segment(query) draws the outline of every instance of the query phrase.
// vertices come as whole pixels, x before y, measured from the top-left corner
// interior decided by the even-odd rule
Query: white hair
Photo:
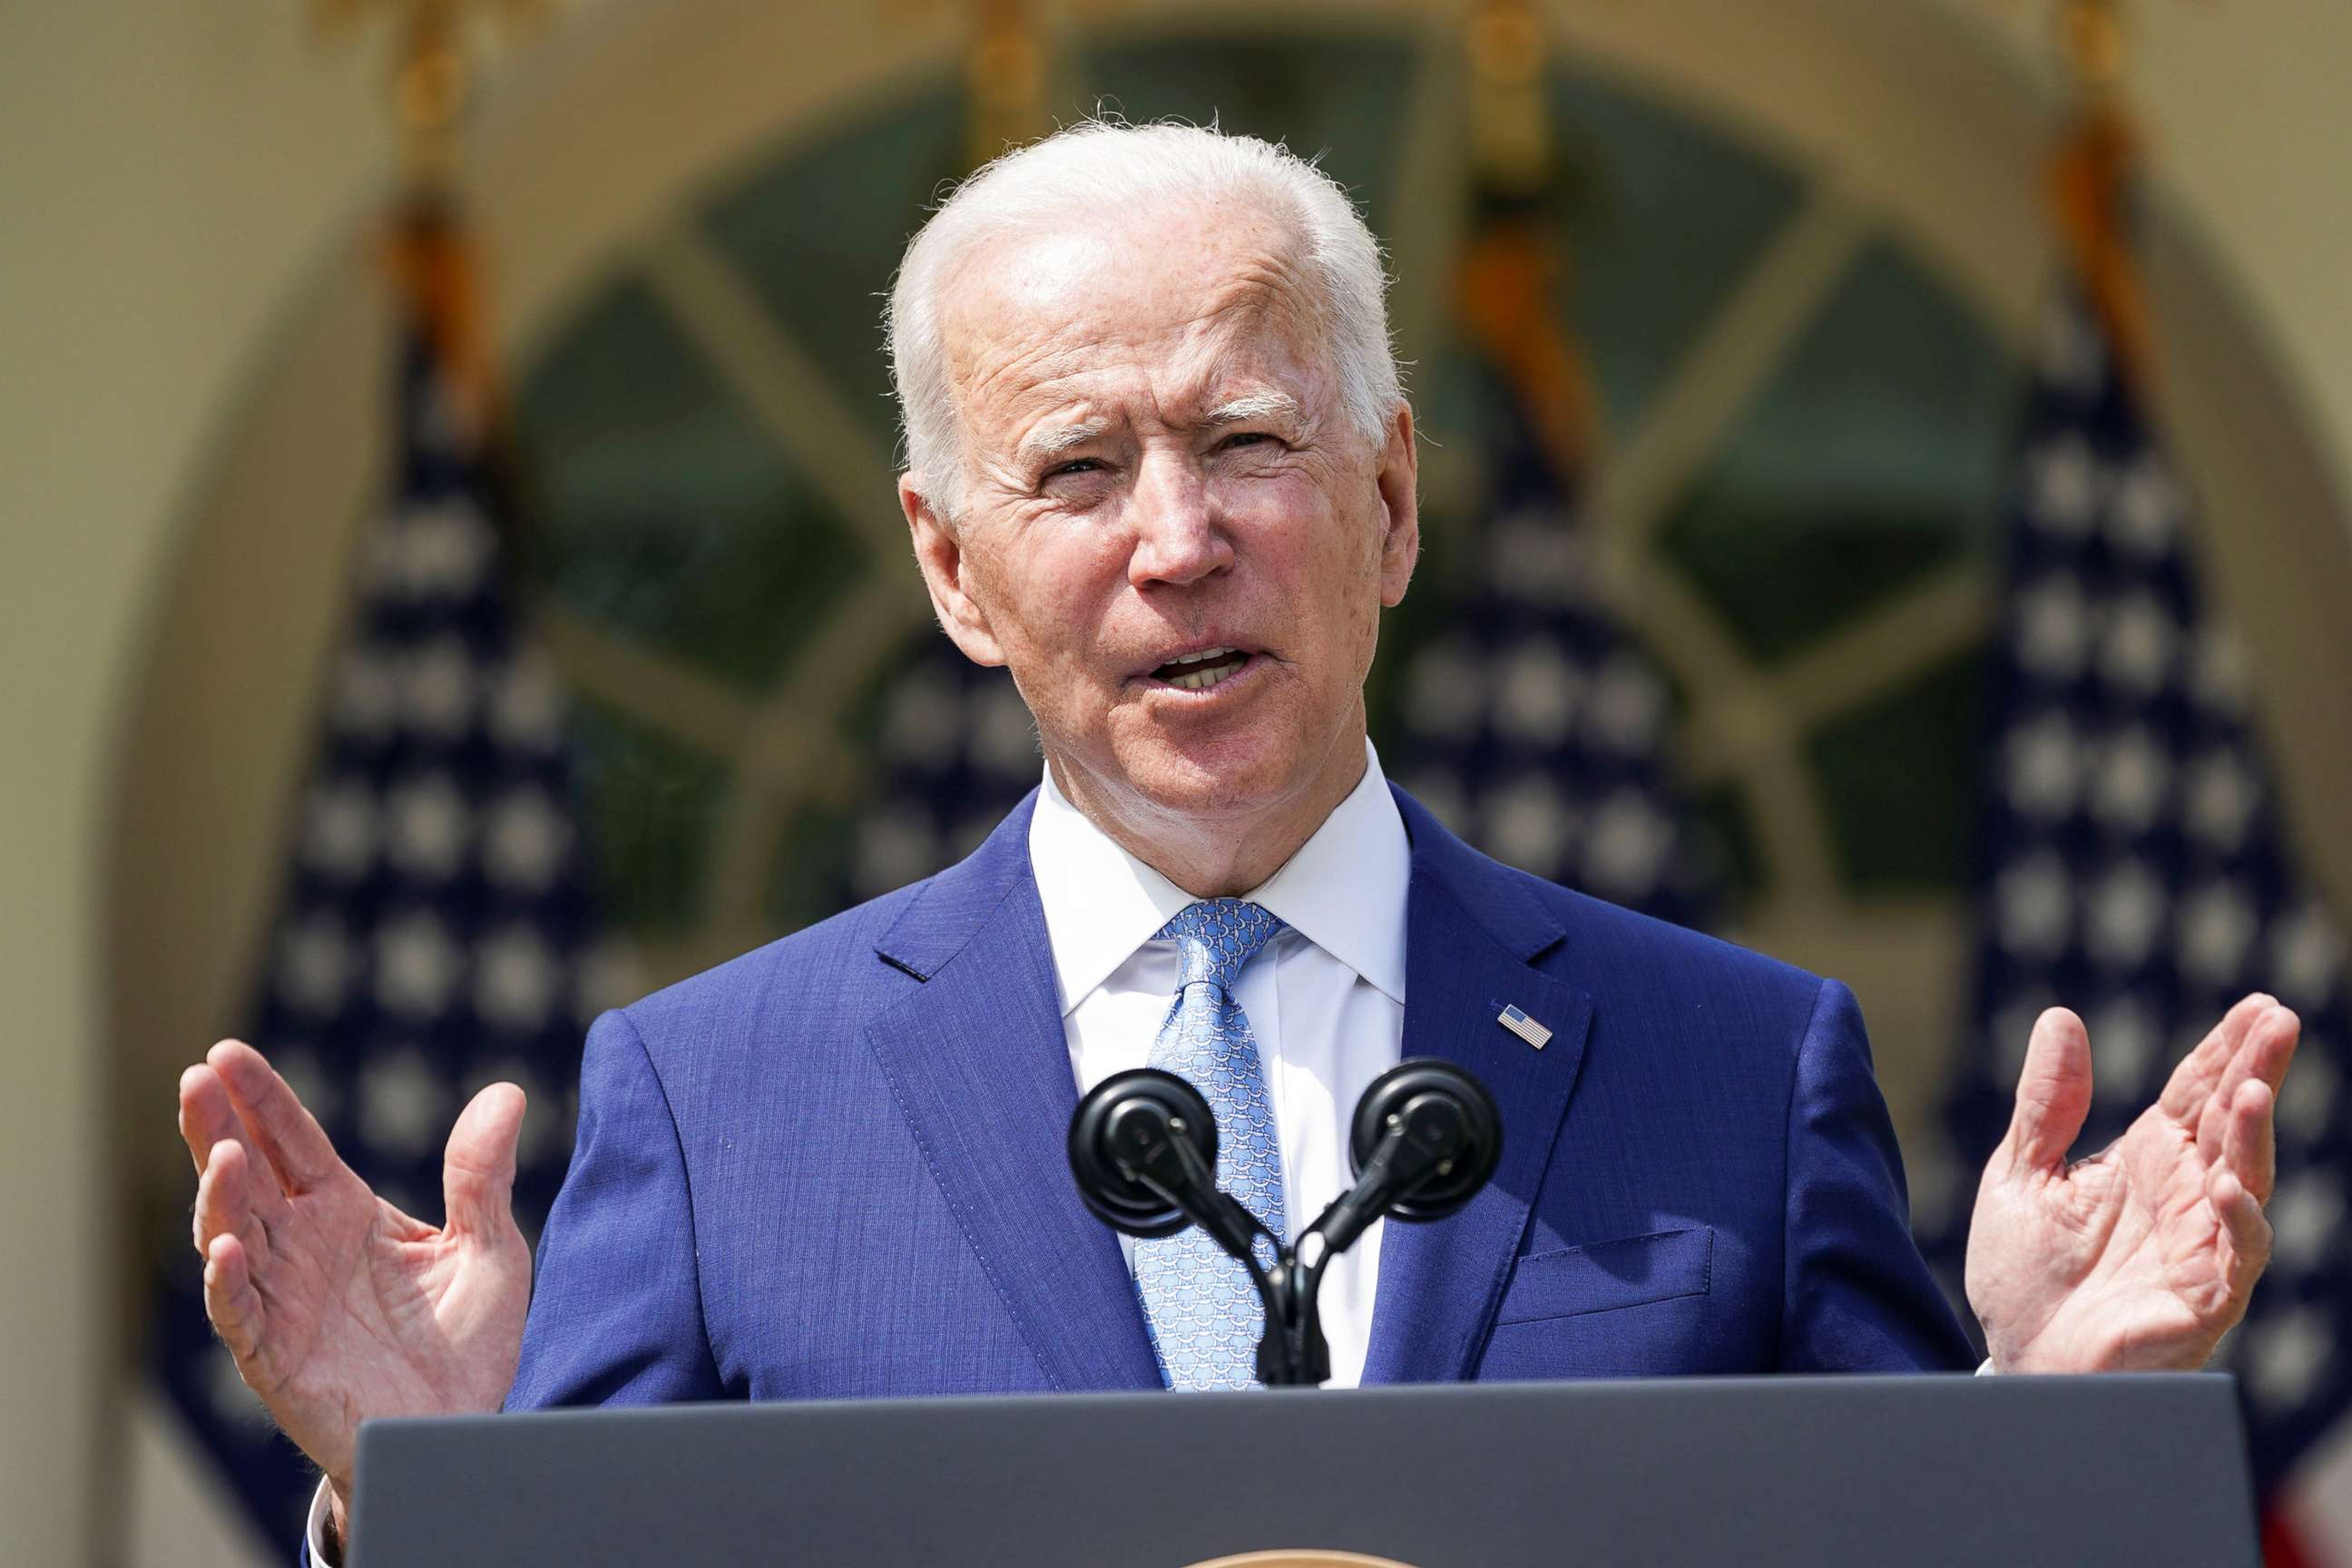
[[[1175,121],[1137,125],[1094,118],[1003,155],[974,173],[948,196],[912,239],[896,278],[884,319],[907,467],[921,476],[931,503],[952,520],[961,510],[964,463],[955,396],[945,361],[940,295],[977,247],[1010,236],[1045,231],[1074,218],[1240,198],[1277,221],[1297,243],[1319,308],[1327,353],[1348,421],[1376,446],[1402,398],[1402,380],[1385,318],[1386,280],[1380,246],[1339,183],[1282,145]]]

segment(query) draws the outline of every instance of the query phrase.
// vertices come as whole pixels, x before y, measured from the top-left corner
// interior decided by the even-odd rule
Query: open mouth
[[[1150,672],[1151,679],[1185,690],[1207,690],[1237,675],[1255,657],[1240,649],[1223,646],[1185,656],[1158,667]]]

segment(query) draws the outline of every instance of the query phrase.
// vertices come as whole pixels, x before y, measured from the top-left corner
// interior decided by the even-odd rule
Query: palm
[[[446,1173],[450,1225],[435,1228],[379,1198],[335,1154],[315,1122],[257,1055],[231,1042],[182,1080],[182,1125],[201,1172],[195,1241],[206,1257],[206,1307],[244,1375],[289,1436],[343,1489],[348,1489],[358,1423],[371,1416],[460,1413],[497,1408],[513,1375],[529,1292],[530,1255],[507,1209],[521,1100],[509,1086],[488,1089],[467,1109],[451,1138]]]
[[[2242,1002],[2177,1068],[2163,1095],[2108,1149],[2070,1166],[2063,1156],[2086,1119],[2092,1089],[2089,1043],[2073,1015],[2053,1010],[2037,1024],[2020,1085],[2016,1119],[1979,1185],[1967,1265],[1967,1287],[1996,1364],[2005,1370],[2190,1369],[2204,1363],[2223,1333],[2237,1321],[2269,1253],[2270,1231],[2260,1212],[2272,1184],[2271,1106],[2296,1042],[2296,1019],[2264,996]]]

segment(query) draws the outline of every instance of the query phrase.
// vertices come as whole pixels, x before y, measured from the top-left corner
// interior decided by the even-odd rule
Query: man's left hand
[[[2264,994],[2242,1000],[2176,1068],[2159,1099],[2108,1149],[2071,1165],[2065,1158],[2092,1106],[2092,1052],[2083,1023],[2071,1012],[2054,1008],[2042,1014],[2031,1037],[2010,1131],[1986,1167],[1973,1214],[1965,1285],[1997,1372],[2191,1371],[2205,1364],[2222,1335],[2242,1318],[2252,1288],[2271,1255],[2272,1231],[2262,1211],[2273,1184],[2273,1103],[2300,1035],[2297,1016]]]

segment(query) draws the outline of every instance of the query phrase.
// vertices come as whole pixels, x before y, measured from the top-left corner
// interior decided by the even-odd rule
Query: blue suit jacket
[[[1080,1205],[1063,1153],[1076,1089],[1026,838],[1033,796],[963,864],[603,1017],[586,1046],[577,1152],[547,1229],[512,1405],[1158,1387],[1134,1287],[1114,1236]],[[1491,1086],[1507,1123],[1500,1171],[1467,1209],[1434,1225],[1390,1225],[1382,1247],[1366,1382],[1963,1367],[1969,1348],[1909,1237],[1900,1166],[1853,998],[1842,985],[1539,881],[1476,855],[1400,791],[1412,850],[1404,1055],[1450,1058]],[[1538,1052],[1496,1022],[1509,1003],[1556,1031]]]

